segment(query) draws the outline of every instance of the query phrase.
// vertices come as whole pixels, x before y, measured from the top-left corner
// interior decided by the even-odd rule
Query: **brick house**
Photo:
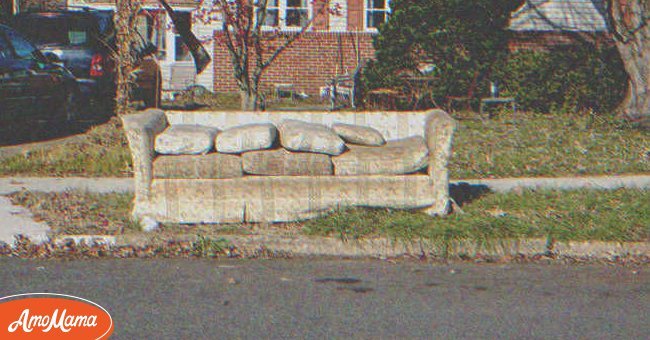
[[[267,20],[269,28],[276,28],[289,32],[299,30],[302,22],[321,12],[322,14],[315,18],[311,28],[276,60],[264,74],[262,81],[264,87],[272,88],[274,84],[293,84],[297,91],[306,93],[312,96],[317,95],[332,77],[353,73],[355,69],[369,59],[374,58],[374,49],[372,45],[372,38],[377,32],[377,27],[387,20],[390,12],[389,0],[333,0],[330,5],[339,8],[338,14],[323,13],[308,0],[269,0],[269,14]],[[236,83],[232,75],[232,68],[226,47],[219,44],[213,44],[212,49],[214,66],[212,90],[216,92],[234,92],[238,90]],[[221,34],[221,21],[213,22],[215,42]]]
[[[610,34],[607,19],[607,8],[604,0],[527,0],[521,7],[512,13],[509,28],[512,34],[509,44],[510,51],[525,49],[532,50],[547,50],[551,47],[575,44],[578,39],[584,39],[598,45],[606,45],[614,43]]]
[[[311,29],[307,32],[279,57],[264,74],[263,83],[267,88],[279,83],[286,84],[293,84],[297,90],[313,96],[318,94],[320,89],[333,77],[353,73],[358,65],[374,57],[374,49],[372,45],[372,37],[377,31],[377,27],[388,18],[389,12],[388,0],[335,0],[332,6],[339,6],[340,10],[338,14],[325,13],[315,20]],[[310,17],[319,11],[314,9],[310,1],[304,0],[276,0],[268,2],[278,7],[269,7],[278,12],[277,17],[287,20],[275,20],[269,24],[287,31],[299,29],[300,23],[295,20],[291,21],[292,14],[299,11],[302,17]],[[214,45],[214,91],[219,92],[229,92],[236,91],[237,87],[233,78],[227,49],[220,45]],[[215,35],[217,39],[221,32],[217,28]]]
[[[317,96],[321,87],[325,86],[327,81],[335,76],[353,72],[359,63],[374,57],[374,50],[372,46],[372,37],[377,31],[377,27],[387,19],[389,14],[389,0],[334,0],[331,5],[340,8],[339,14],[331,14],[326,12],[315,19],[310,29],[277,59],[264,75],[263,86],[270,87],[278,83],[293,84],[297,91]],[[158,47],[160,51],[159,56],[163,77],[163,88],[167,90],[179,89],[191,84],[199,84],[213,92],[236,92],[237,88],[232,72],[229,56],[225,46],[217,43],[221,28],[221,23],[218,19],[207,23],[197,19],[202,9],[200,0],[167,0],[179,15],[187,16],[192,23],[192,29],[196,36],[203,41],[213,61],[204,72],[198,75],[194,74],[192,58],[173,31],[165,28],[169,26],[170,20],[160,8],[156,0],[145,0],[144,8],[155,17],[156,23],[151,23],[152,19],[143,20],[143,29]],[[299,29],[302,22],[319,12],[309,0],[269,0],[269,14],[268,25],[270,29],[276,28],[290,32]],[[100,9],[114,9],[114,2],[110,0],[68,0],[68,5],[90,7]]]

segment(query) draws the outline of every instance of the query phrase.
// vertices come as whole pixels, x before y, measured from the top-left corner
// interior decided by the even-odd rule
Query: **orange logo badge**
[[[8,296],[0,298],[0,339],[108,339],[114,329],[113,321],[110,315],[103,307],[89,300],[69,295],[45,293],[31,293]]]

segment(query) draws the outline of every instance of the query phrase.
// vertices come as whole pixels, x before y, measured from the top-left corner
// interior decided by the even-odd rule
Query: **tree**
[[[374,43],[377,53],[377,61],[366,74],[371,86],[401,86],[398,74],[405,70],[416,73],[426,64],[438,78],[433,91],[436,98],[441,99],[448,95],[465,95],[471,83],[479,77],[485,77],[489,72],[492,64],[507,51],[507,25],[510,14],[521,1],[515,0],[392,0],[391,4],[392,14],[390,20],[380,28]]]
[[[621,106],[622,113],[632,119],[650,119],[650,4],[648,0],[607,0],[610,27],[614,36],[615,41],[626,71],[629,77],[627,95]]]
[[[132,32],[136,31],[137,17],[142,8],[141,0],[115,0],[116,12],[114,17],[114,21],[116,30],[116,49],[115,53],[116,71],[116,87],[115,110],[118,115],[126,113],[129,105],[129,98],[134,80],[133,78],[136,60],[132,49],[136,42],[136,37]]]
[[[264,73],[279,56],[312,27],[313,23],[324,15],[331,13],[338,13],[338,7],[329,8],[329,0],[311,0],[313,14],[299,18],[301,25],[298,29],[286,32],[281,31],[278,26],[267,25],[268,4],[275,0],[203,0],[194,14],[193,20],[208,24],[220,21],[222,30],[216,43],[223,44],[228,49],[233,69],[233,75],[240,90],[242,111],[263,109],[264,99],[261,82]],[[117,87],[116,110],[119,114],[127,111],[130,90],[133,82],[132,76],[135,66],[135,60],[130,48],[136,43],[134,33],[138,13],[140,13],[142,0],[115,0],[117,13],[115,17],[117,36]],[[163,0],[157,0],[170,16],[179,34],[184,35],[194,58],[199,73],[210,60],[203,48],[190,31],[190,25],[177,18],[170,6]],[[299,0],[305,4],[307,0]],[[281,21],[286,18],[277,18]]]
[[[274,61],[309,29],[315,21],[319,20],[321,16],[331,13],[337,13],[337,8],[329,8],[329,0],[312,0],[313,15],[299,18],[301,25],[296,31],[282,32],[277,25],[273,29],[268,29],[278,22],[267,25],[269,17],[268,4],[275,0],[205,0],[202,6],[202,10],[197,13],[197,19],[207,23],[221,19],[222,27],[217,43],[223,44],[227,48],[233,69],[233,75],[239,88],[241,100],[241,108],[245,111],[264,109],[264,97],[261,83],[264,72],[271,66]],[[280,22],[286,18],[279,18]]]
[[[132,88],[135,83],[136,72],[139,62],[143,56],[143,44],[148,44],[142,37],[135,33],[139,15],[148,13],[142,9],[142,0],[115,0],[116,12],[114,19],[116,34],[114,56],[116,63],[116,114],[123,114],[127,112]],[[210,61],[208,53],[191,31],[189,22],[183,22],[165,0],[158,0],[160,5],[170,17],[178,33],[191,52],[198,73],[202,72]]]

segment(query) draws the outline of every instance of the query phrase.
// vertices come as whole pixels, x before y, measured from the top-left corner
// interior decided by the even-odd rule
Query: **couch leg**
[[[149,216],[144,216],[140,217],[140,224],[143,232],[150,232],[156,230],[159,226],[159,222],[153,218]]]
[[[451,201],[448,200],[443,203],[438,203],[428,207],[421,211],[431,216],[444,216],[448,214],[451,210]]]

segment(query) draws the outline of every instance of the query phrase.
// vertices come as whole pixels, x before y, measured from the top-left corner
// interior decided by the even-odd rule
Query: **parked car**
[[[17,120],[38,119],[58,120],[62,118],[68,120],[77,116],[80,91],[74,75],[55,59],[49,59],[33,44],[19,33],[8,26],[0,25],[0,121],[7,122],[13,122]]]
[[[85,97],[100,103],[113,100],[115,95],[115,31],[112,11],[86,10],[61,10],[44,12],[26,12],[17,14],[12,21],[12,26],[31,40],[45,53],[55,54],[75,76]],[[137,75],[133,98],[143,100],[147,107],[156,107],[160,106],[161,90],[161,77],[160,68],[154,56],[157,49],[143,38],[139,37],[140,42],[134,49],[134,54],[137,64]]]

